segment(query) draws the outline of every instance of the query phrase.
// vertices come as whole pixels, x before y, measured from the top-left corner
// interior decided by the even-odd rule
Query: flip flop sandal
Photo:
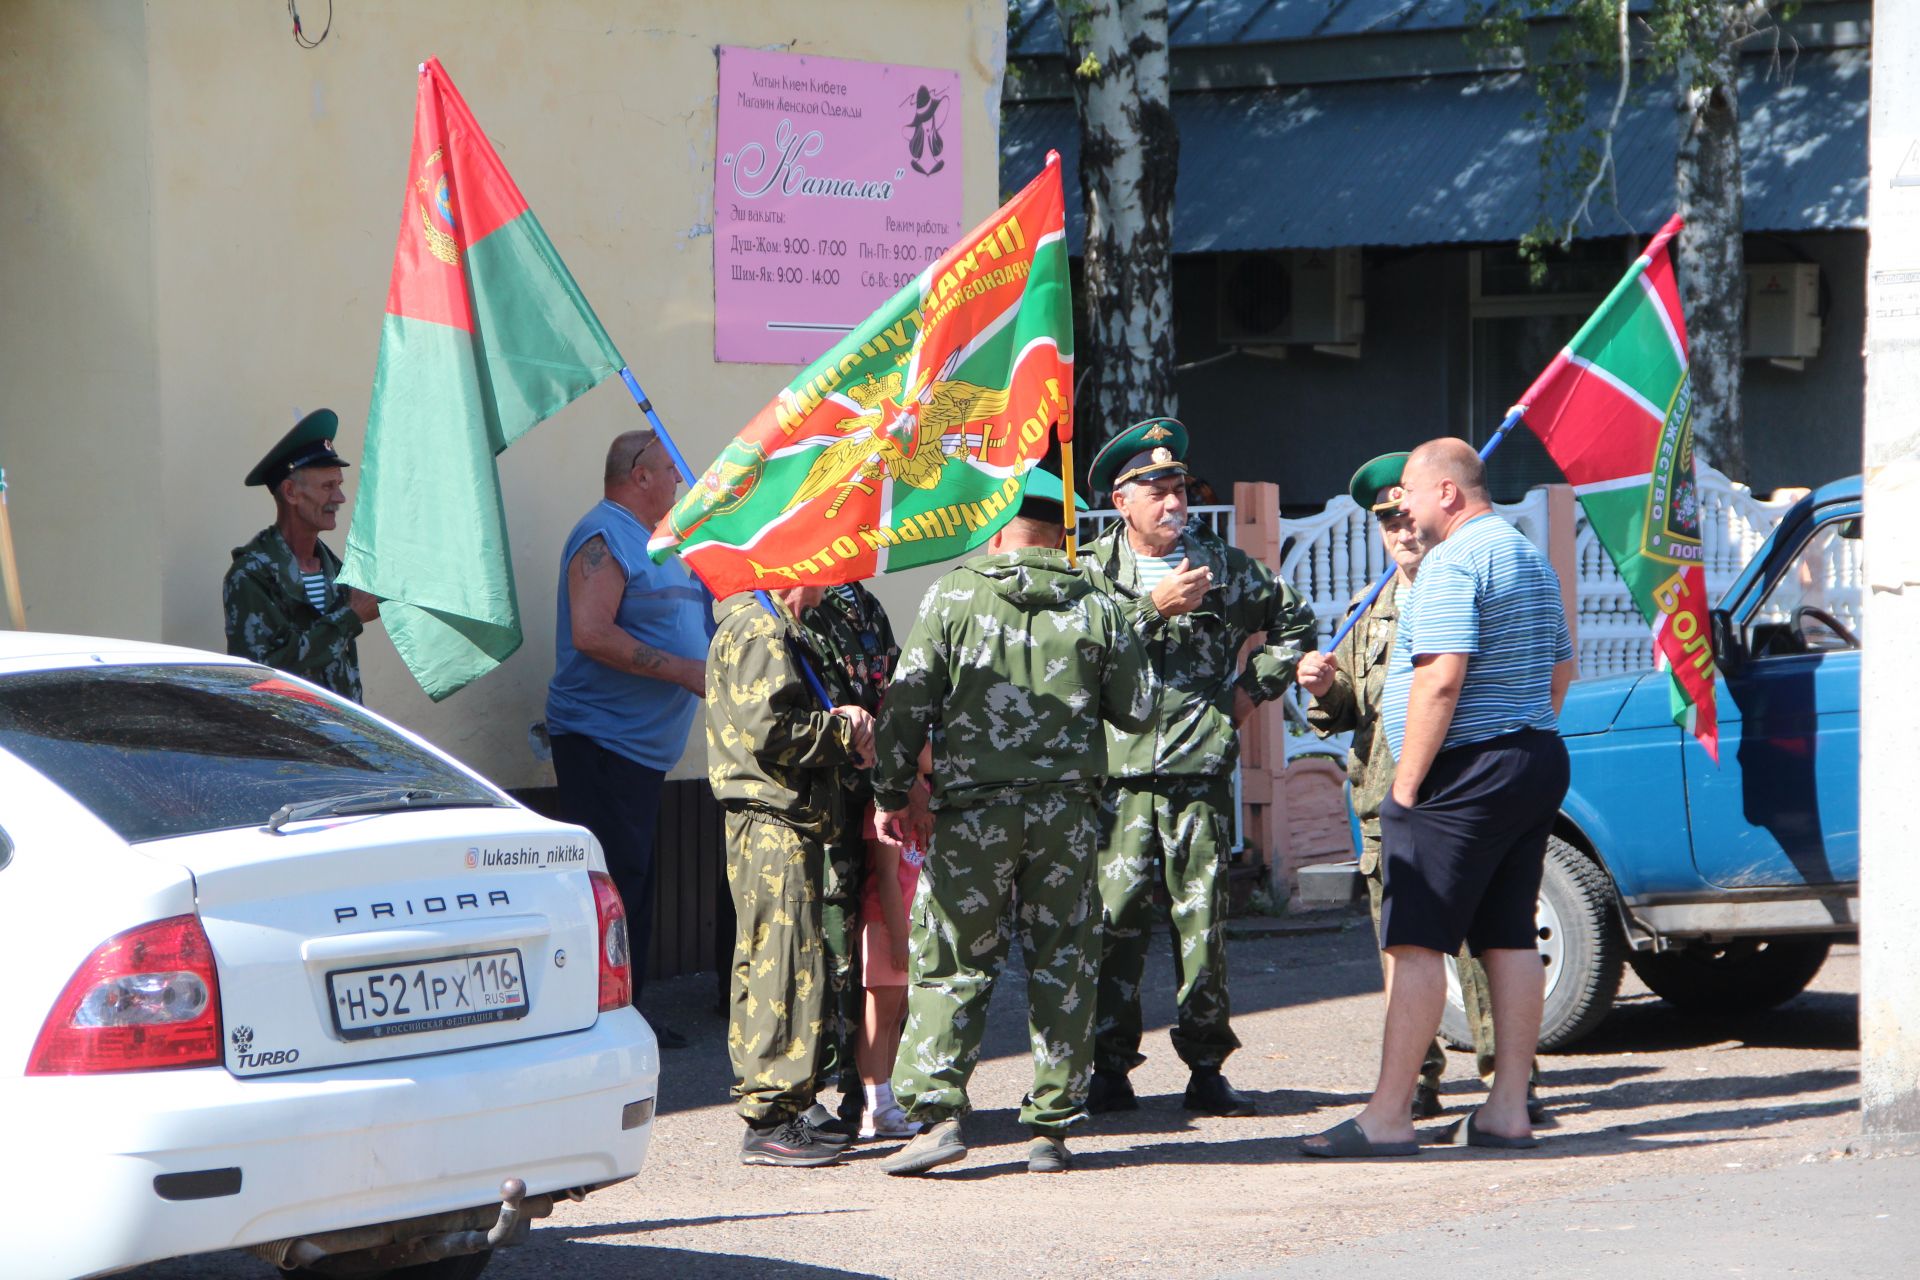
[[[1463,1119],[1445,1127],[1434,1136],[1433,1145],[1506,1150],[1521,1150],[1535,1148],[1542,1144],[1536,1137],[1514,1138],[1481,1131],[1474,1122],[1478,1114],[1477,1110]]]
[[[1414,1156],[1418,1154],[1418,1145],[1414,1142],[1372,1142],[1355,1120],[1348,1120],[1312,1137],[1319,1139],[1325,1145],[1311,1145],[1309,1140],[1303,1140],[1299,1147],[1303,1155],[1318,1158],[1361,1158]]]

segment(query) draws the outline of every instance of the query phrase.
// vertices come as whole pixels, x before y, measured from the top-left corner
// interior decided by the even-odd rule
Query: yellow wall
[[[272,518],[269,499],[239,480],[298,412],[327,404],[342,415],[341,453],[359,457],[411,136],[417,61],[440,57],[691,462],[701,467],[794,370],[712,362],[712,192],[717,45],[736,44],[956,69],[962,77],[965,213],[970,224],[997,204],[997,105],[1004,46],[1005,0],[731,0],[724,4],[410,0],[337,6],[333,33],[313,52],[293,43],[282,5],[239,0],[151,5],[48,1],[0,4],[0,228],[8,285],[0,300],[0,463],[6,468],[30,626],[223,647],[218,585],[231,551]],[[526,746],[551,671],[556,558],[567,529],[596,499],[606,441],[643,421],[618,382],[602,385],[500,458],[527,643],[503,668],[437,707],[425,699],[377,628],[360,643],[369,702],[510,786],[547,780]],[[880,585],[903,633],[927,574]]]

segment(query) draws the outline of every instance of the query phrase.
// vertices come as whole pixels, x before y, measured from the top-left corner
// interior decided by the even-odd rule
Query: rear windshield
[[[0,677],[0,746],[60,786],[128,841],[143,841],[229,828],[262,825],[283,805],[382,788],[423,788],[468,801],[498,802],[497,794],[350,706],[253,666],[103,666]]]

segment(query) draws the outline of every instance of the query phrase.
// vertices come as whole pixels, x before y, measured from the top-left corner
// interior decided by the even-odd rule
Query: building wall
[[[1469,421],[1473,365],[1469,249],[1367,250],[1364,269],[1365,333],[1358,359],[1298,347],[1278,359],[1235,353],[1176,374],[1180,417],[1191,429],[1193,466],[1226,500],[1233,480],[1276,481],[1287,509],[1314,509],[1344,489],[1354,469],[1366,459],[1444,433],[1485,440],[1506,404],[1526,388],[1492,389],[1483,401],[1499,403],[1484,422]],[[1866,238],[1856,231],[1748,238],[1752,261],[1815,261],[1829,297],[1821,351],[1797,372],[1756,360],[1746,363],[1746,423],[1750,486],[1762,493],[1784,486],[1814,486],[1860,470]],[[1174,309],[1178,362],[1208,361],[1225,350],[1216,338],[1219,258],[1195,254],[1176,260]],[[1531,439],[1507,442],[1503,449],[1539,452]],[[1524,477],[1544,466],[1533,463],[1513,469]]]
[[[0,7],[0,245],[9,257],[10,287],[0,299],[0,373],[10,394],[0,408],[0,464],[8,467],[30,625],[222,648],[218,586],[231,552],[271,519],[271,501],[240,478],[299,412],[326,404],[342,416],[341,453],[360,457],[413,122],[417,61],[439,56],[691,462],[701,467],[795,369],[713,363],[712,199],[717,45],[750,45],[959,70],[966,218],[982,219],[997,202],[997,123],[1006,16],[1002,0],[909,0],[862,10],[856,23],[838,0],[736,0],[728,4],[583,0],[487,5],[421,0],[341,6],[327,41],[307,52],[291,40],[284,7],[240,0],[152,6],[43,0]],[[424,698],[376,626],[360,644],[369,702],[512,787],[547,782],[526,741],[552,668],[556,560],[566,531],[598,497],[601,461],[611,436],[644,422],[616,379],[518,442],[499,460],[527,642],[503,668],[437,707]],[[925,576],[882,586],[896,616],[911,612]],[[697,749],[677,772],[699,771]]]

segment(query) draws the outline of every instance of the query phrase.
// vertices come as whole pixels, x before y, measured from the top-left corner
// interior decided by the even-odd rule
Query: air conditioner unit
[[[1750,358],[1797,359],[1818,356],[1823,326],[1819,314],[1819,266],[1807,263],[1778,264],[1750,264],[1745,267],[1746,294],[1745,355]]]
[[[1359,342],[1364,328],[1360,249],[1354,248],[1220,255],[1218,270],[1217,336],[1221,343],[1236,345],[1347,345]]]

